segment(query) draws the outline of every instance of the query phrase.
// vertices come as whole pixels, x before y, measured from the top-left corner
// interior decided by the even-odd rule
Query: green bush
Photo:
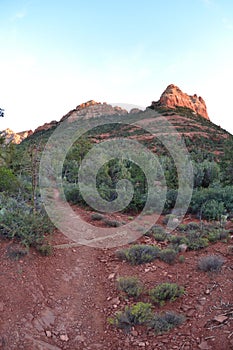
[[[167,237],[167,234],[165,230],[162,226],[158,225],[154,225],[151,229],[150,228],[149,235],[153,236],[155,240],[160,241],[165,241]]]
[[[177,216],[173,214],[168,214],[164,217],[163,221],[163,225],[164,223],[166,225],[170,219],[177,219]]]
[[[159,256],[161,260],[169,264],[173,264],[175,261],[177,255],[177,251],[173,249],[169,248],[167,248],[162,250],[161,249]]]
[[[104,216],[101,214],[97,213],[93,213],[91,216],[91,219],[95,221],[100,221],[104,219]]]
[[[179,224],[179,227],[178,225],[177,230],[181,231],[182,232],[187,230],[187,224]]]
[[[149,324],[151,329],[157,334],[161,334],[170,330],[175,327],[180,325],[185,321],[185,317],[172,311],[168,311],[163,314],[155,314]]]
[[[190,250],[198,250],[207,247],[209,243],[208,239],[203,237],[199,234],[194,231],[189,231],[187,235],[187,245]]]
[[[143,290],[143,286],[141,282],[136,278],[138,277],[120,277],[117,282],[117,286],[119,290],[125,292],[128,296],[136,298],[139,297]]]
[[[220,270],[224,262],[224,260],[221,256],[213,255],[208,255],[210,256],[202,257],[198,262],[198,269],[205,272],[216,272]]]
[[[118,220],[103,219],[103,221],[107,226],[112,227],[117,227],[121,226],[121,222],[117,221]]]
[[[200,226],[199,223],[195,222],[189,222],[188,224],[187,222],[186,228],[187,232],[189,230],[195,230],[193,231],[197,230],[200,230]]]
[[[149,303],[138,302],[130,307],[126,306],[124,311],[120,311],[116,313],[115,317],[109,319],[109,323],[114,325],[126,331],[130,331],[131,327],[135,325],[142,325],[146,324],[151,320],[152,316],[152,312],[151,307],[153,306]]]
[[[178,251],[178,249],[179,245],[184,244],[188,245],[188,238],[182,235],[183,236],[179,235],[169,235],[168,237],[168,241],[172,244],[168,246]]]
[[[38,245],[37,247],[37,251],[43,256],[48,256],[52,255],[53,249],[52,245],[48,243],[47,244],[45,243],[41,244],[43,245]]]
[[[162,283],[157,286],[149,291],[150,299],[155,303],[157,303],[161,305],[161,306],[165,304],[166,301],[172,301],[176,300],[177,297],[179,297],[184,294],[184,288],[174,283]]]
[[[138,265],[143,263],[147,263],[159,258],[160,250],[157,246],[145,245],[134,245],[127,249],[121,250],[120,250],[116,252],[117,257],[123,260],[125,260],[129,262],[133,265]]]
[[[55,229],[49,218],[47,214],[43,208],[34,211],[30,205],[23,201],[17,200],[13,198],[0,195],[0,235],[6,238],[12,239],[15,238],[19,240],[23,245],[27,247],[32,246],[38,248],[45,243],[46,239],[46,234],[50,233]]]
[[[19,186],[17,179],[10,169],[7,168],[3,166],[0,166],[0,192],[7,192],[12,194],[16,192]]]
[[[223,187],[219,186],[215,186],[215,187],[196,189],[193,192],[192,199],[190,205],[190,212],[204,218],[208,219],[210,216],[211,220],[213,216],[212,213],[214,209],[215,212],[215,209],[211,208],[209,213],[207,210],[207,217],[204,216],[202,212],[206,204],[210,201],[214,200],[219,203],[223,203],[225,210],[228,214],[233,213],[233,186],[229,186]],[[215,213],[214,217],[221,215],[222,211],[222,204],[218,207],[215,202],[209,205],[217,208],[217,216]],[[209,210],[208,205],[207,208]],[[225,214],[225,212],[222,213]]]
[[[204,218],[208,220],[220,220],[221,216],[225,213],[225,209],[224,204],[223,202],[219,202],[216,200],[212,199],[212,200],[207,201],[204,205],[202,209],[202,213],[203,217]]]

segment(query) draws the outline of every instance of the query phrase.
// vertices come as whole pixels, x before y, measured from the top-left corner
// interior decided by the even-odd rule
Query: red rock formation
[[[0,137],[3,137],[4,139],[4,143],[7,144],[11,142],[15,144],[20,144],[22,141],[33,133],[32,130],[25,131],[16,133],[10,129],[8,128],[0,132]]]
[[[36,133],[40,131],[44,131],[50,129],[50,128],[55,126],[59,123],[56,121],[51,121],[50,123],[46,123],[41,126],[39,126],[39,127],[35,129],[34,133]]]
[[[152,107],[165,107],[170,108],[183,107],[187,107],[194,111],[196,113],[209,120],[209,117],[207,111],[206,105],[202,97],[199,97],[195,94],[192,96],[182,92],[178,87],[172,84],[165,89],[165,90],[162,94],[159,100],[160,101],[154,102],[153,100],[151,108]]]

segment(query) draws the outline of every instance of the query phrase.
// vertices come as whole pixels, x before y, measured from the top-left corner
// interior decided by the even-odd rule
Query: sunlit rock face
[[[159,100],[159,101],[154,102],[153,100],[151,107],[165,107],[169,108],[184,107],[190,108],[192,110],[196,113],[209,120],[209,117],[207,112],[207,108],[205,102],[202,97],[195,95],[197,94],[191,95],[189,95],[181,91],[179,87],[175,86],[174,84],[170,84],[165,90],[162,94]]]

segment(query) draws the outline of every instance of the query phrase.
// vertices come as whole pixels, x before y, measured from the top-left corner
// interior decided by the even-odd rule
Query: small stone
[[[114,279],[115,275],[115,273],[111,273],[108,277],[108,279]]]
[[[145,270],[144,270],[146,273],[150,271],[150,268],[145,268]]]
[[[198,346],[201,350],[207,350],[211,348],[209,347],[207,342],[206,341],[202,341]]]
[[[192,317],[195,313],[195,309],[189,309],[186,314],[188,317]]]
[[[178,247],[180,252],[186,252],[188,248],[189,247],[185,244],[180,244]]]
[[[138,345],[140,347],[145,347],[146,345],[146,343],[144,342],[139,342]]]
[[[205,298],[201,298],[199,301],[199,302],[201,305],[205,305],[206,303],[206,298],[204,297]]]
[[[52,335],[51,331],[47,330],[46,329],[45,333],[47,337],[51,337]]]
[[[208,294],[206,295],[210,294],[210,290],[208,288],[205,292],[205,294]]]
[[[63,341],[67,342],[69,339],[67,335],[68,334],[62,334],[61,336],[60,334],[60,339]]]
[[[138,336],[138,332],[134,330],[131,332],[132,336],[136,336],[134,337]]]
[[[219,315],[220,316],[216,316],[215,315],[214,320],[220,323],[222,323],[229,318],[227,316]]]
[[[0,302],[0,312],[3,312],[4,308],[4,303],[2,302]]]
[[[112,304],[115,305],[113,304],[118,305],[120,304],[120,300],[119,297],[115,297],[117,298],[113,298],[111,301]]]
[[[186,312],[187,311],[190,309],[192,309],[192,306],[188,305],[183,305],[182,304],[181,309]]]

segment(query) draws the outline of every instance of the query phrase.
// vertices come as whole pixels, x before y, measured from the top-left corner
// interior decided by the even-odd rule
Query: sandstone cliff
[[[209,118],[205,102],[202,98],[203,97],[199,97],[195,94],[193,95],[189,95],[181,91],[180,88],[172,84],[165,89],[165,90],[162,94],[159,100],[155,102],[153,101],[151,106],[149,106],[154,108],[159,107],[165,107],[169,108],[184,107],[190,108],[192,110],[196,113],[209,120]]]

